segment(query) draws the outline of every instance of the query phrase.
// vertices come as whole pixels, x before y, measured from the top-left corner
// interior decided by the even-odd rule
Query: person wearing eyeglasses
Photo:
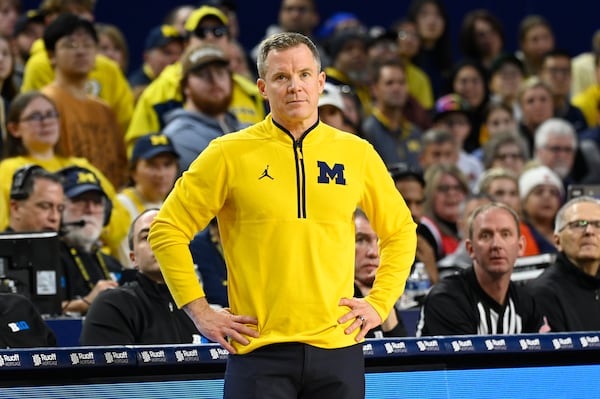
[[[420,221],[429,231],[434,238],[433,246],[438,260],[452,253],[457,249],[460,239],[458,225],[462,205],[470,191],[466,178],[456,165],[448,164],[437,164],[428,168],[425,173],[425,196],[424,213]]]
[[[126,235],[130,218],[126,209],[121,203],[115,200],[116,194],[114,187],[107,178],[100,171],[85,158],[64,155],[58,146],[58,142],[61,135],[59,121],[60,117],[52,100],[41,92],[33,90],[28,92],[19,94],[11,103],[7,116],[8,123],[7,127],[8,133],[5,151],[5,157],[0,163],[0,173],[3,177],[0,181],[0,229],[6,228],[9,222],[9,207],[11,187],[11,177],[19,168],[29,165],[38,165],[52,173],[66,167],[75,165],[91,170],[98,178],[103,189],[115,204],[111,221],[102,231],[102,243],[113,253],[118,253],[119,245]]]
[[[94,67],[98,38],[92,23],[73,14],[60,14],[44,31],[44,41],[46,49],[55,69],[55,80],[40,90],[52,99],[60,116],[60,149],[64,155],[82,157],[86,158],[106,176],[115,187],[120,187],[126,183],[127,162],[122,132],[113,111],[109,106],[88,94],[88,75]]]
[[[552,330],[557,332],[576,331],[600,331],[600,280],[598,273],[600,266],[600,200],[585,195],[571,200],[561,207],[556,217],[554,239],[559,251],[554,262],[539,276],[527,284],[541,311],[547,316]]]
[[[169,111],[182,108],[185,101],[180,85],[183,75],[183,58],[179,61],[166,67],[161,73],[144,91],[137,101],[132,119],[125,136],[129,156],[136,140],[141,136],[154,132],[160,132],[166,124],[166,116]],[[201,45],[209,44],[218,47],[228,55],[231,47],[231,36],[229,30],[229,21],[226,15],[218,8],[204,5],[194,10],[187,19],[185,26],[187,34],[184,52]],[[265,104],[256,87],[255,83],[237,73],[232,73],[232,98],[228,110],[237,117],[240,122],[247,124],[252,124],[261,121],[266,114]]]

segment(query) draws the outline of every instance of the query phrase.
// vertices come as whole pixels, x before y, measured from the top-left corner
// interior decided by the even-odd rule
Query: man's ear
[[[130,251],[129,254],[129,258],[132,263],[133,264],[135,269],[138,269],[136,262],[136,260],[135,255],[133,251]]]
[[[553,237],[554,239],[554,243],[556,247],[557,247],[559,251],[562,251],[560,240],[560,235],[555,233]]]
[[[266,83],[262,78],[258,78],[257,81],[257,87],[261,96],[264,100],[268,100],[268,98],[266,92]]]

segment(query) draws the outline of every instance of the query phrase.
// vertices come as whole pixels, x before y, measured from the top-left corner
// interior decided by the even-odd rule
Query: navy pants
[[[324,349],[300,343],[284,343],[265,346],[245,355],[229,355],[225,376],[224,399],[256,399],[324,399],[363,399],[365,394],[364,360],[361,344],[339,349]]]

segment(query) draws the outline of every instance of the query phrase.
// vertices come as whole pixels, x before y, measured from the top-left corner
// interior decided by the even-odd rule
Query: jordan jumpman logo
[[[269,175],[268,171],[269,165],[267,165],[264,171],[260,177],[258,178],[259,180],[266,177],[271,178],[269,179],[274,180],[274,178],[273,177]]]

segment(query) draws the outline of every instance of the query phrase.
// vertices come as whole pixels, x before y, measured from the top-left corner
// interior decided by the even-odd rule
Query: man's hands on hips
[[[241,315],[234,315],[227,309],[220,309],[216,310],[211,307],[203,296],[185,305],[183,309],[192,320],[202,335],[211,340],[220,344],[233,355],[236,352],[232,345],[228,342],[227,337],[237,342],[242,345],[248,345],[250,342],[247,336],[255,338],[259,337],[258,331],[246,325],[258,325],[257,317]]]
[[[346,306],[350,308],[350,311],[337,320],[339,324],[343,324],[354,319],[354,320],[344,331],[347,335],[352,334],[356,329],[360,329],[355,339],[358,342],[364,339],[369,330],[381,324],[382,321],[379,315],[369,303],[362,298],[342,298],[338,305],[341,306]]]

